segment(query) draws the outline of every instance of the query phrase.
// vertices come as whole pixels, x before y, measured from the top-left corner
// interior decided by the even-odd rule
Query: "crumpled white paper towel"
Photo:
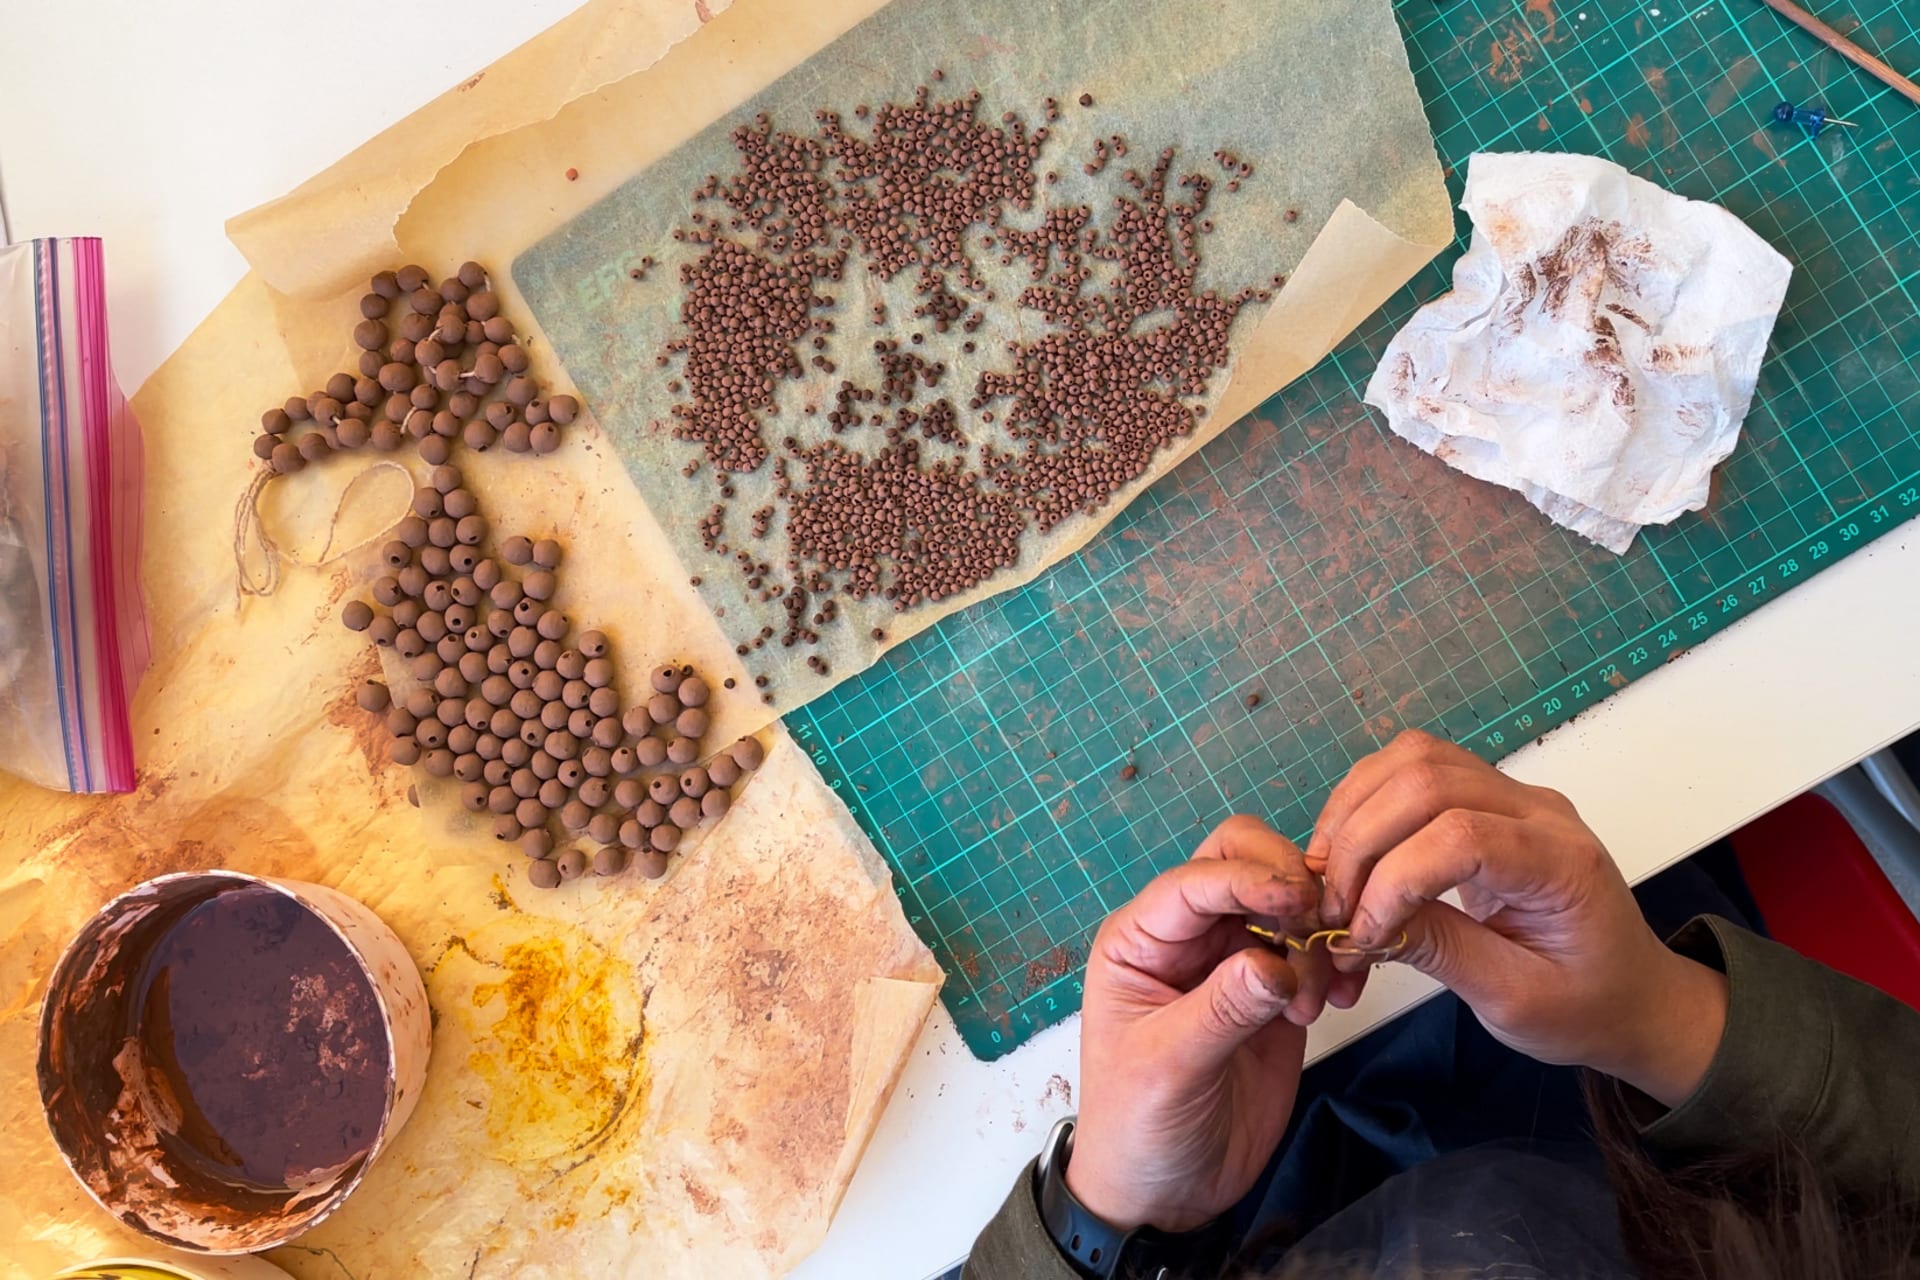
[[[1391,342],[1363,397],[1386,413],[1395,433],[1470,475],[1516,489],[1553,520],[1617,553],[1624,553],[1643,524],[1664,523],[1705,505],[1711,469],[1731,452],[1751,402],[1758,369],[1791,273],[1790,263],[1733,215],[1717,206],[1680,197],[1599,158],[1562,153],[1474,154],[1461,206],[1475,222],[1472,244],[1454,268],[1454,291],[1423,308]]]

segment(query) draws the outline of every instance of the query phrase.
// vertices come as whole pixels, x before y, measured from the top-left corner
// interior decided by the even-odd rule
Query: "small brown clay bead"
[[[344,625],[350,630],[360,632],[367,630],[374,618],[374,611],[364,601],[354,600],[349,602],[342,608],[341,618]]]
[[[587,705],[597,718],[612,718],[619,709],[619,697],[617,691],[609,686],[591,690]]]
[[[517,842],[524,833],[524,828],[513,812],[510,812],[494,816],[492,830],[495,839],[504,843]]]
[[[434,690],[444,698],[465,698],[468,691],[467,682],[454,667],[444,667],[433,678]],[[464,718],[464,707],[461,714]]]
[[[683,706],[691,708],[704,707],[710,696],[710,690],[704,681],[695,675],[684,679],[676,693]]]
[[[622,779],[615,784],[613,791],[613,802],[622,810],[632,810],[647,799],[647,787],[639,779],[630,777]]]
[[[457,603],[451,603],[443,613],[443,621],[449,633],[462,634],[475,623],[474,610]]]
[[[667,759],[667,746],[660,739],[653,737],[644,737],[635,743],[634,749],[640,768],[651,769],[660,766]]]
[[[363,350],[377,351],[386,344],[388,336],[387,326],[378,318],[365,318],[356,326],[353,334],[355,343]]]
[[[443,463],[451,456],[450,446],[445,439],[436,435],[430,435],[419,443],[418,452],[423,461],[436,464]]]
[[[613,845],[617,840],[619,821],[614,815],[603,813],[595,814],[586,829],[590,839],[602,845]]]
[[[681,796],[676,779],[665,774],[654,777],[648,784],[648,791],[650,799],[662,805],[669,805]]]
[[[579,408],[579,402],[571,395],[562,394],[551,397],[549,401],[549,410],[553,422],[562,426],[569,425],[576,419]]]
[[[657,852],[664,854],[673,852],[679,845],[682,833],[680,828],[670,824],[663,824],[650,829],[649,842]]]
[[[530,366],[530,359],[523,347],[516,343],[508,342],[501,345],[498,353],[504,365],[509,372],[517,374],[522,373]]]
[[[477,777],[479,757],[475,748],[481,731],[473,725],[471,709],[476,703],[468,702],[468,718],[460,724],[449,728],[447,748],[458,756],[474,754],[476,758],[475,772]]]
[[[590,777],[607,778],[612,776],[614,772],[612,765],[612,750],[595,744],[584,748],[579,757],[583,768]]]
[[[636,819],[630,818],[621,823],[617,835],[620,846],[630,850],[637,850],[645,844],[648,830]]]
[[[514,816],[523,827],[531,829],[545,826],[551,815],[548,807],[538,797],[522,799],[515,808]]]
[[[496,707],[507,706],[516,691],[504,674],[489,674],[480,684],[481,697],[490,705]]]
[[[560,698],[562,694],[565,683],[557,671],[536,671],[530,691],[540,700],[542,705]]]
[[[481,558],[477,549],[469,545],[461,544],[449,549],[448,554],[449,563],[455,574],[470,575],[472,569]],[[476,590],[476,600],[478,595]]]
[[[478,502],[471,490],[457,488],[445,493],[445,513],[457,521],[478,514]]]
[[[277,474],[286,475],[296,473],[306,465],[306,460],[295,444],[283,441],[273,447],[269,461]]]
[[[563,614],[556,610],[549,610],[541,616],[536,625],[537,632],[546,640],[557,642],[565,638],[571,627],[570,620]]]
[[[508,379],[502,393],[505,400],[516,408],[522,408],[536,396],[537,390],[531,379],[520,374]],[[505,355],[503,349],[502,356],[504,363]]]
[[[412,502],[412,509],[415,515],[429,521],[442,516],[444,511],[442,496],[438,491],[428,486],[416,488]]]
[[[554,539],[542,539],[534,544],[532,550],[533,564],[544,569],[553,569],[558,567],[562,554],[561,545]]]
[[[696,766],[684,770],[679,777],[679,787],[683,796],[697,799],[705,795],[712,785],[707,771]]]
[[[500,757],[486,760],[482,776],[489,788],[504,788],[510,776],[513,767]],[[494,744],[500,744],[500,739],[492,738]]]
[[[584,674],[586,659],[578,649],[568,649],[561,654],[556,664],[555,671],[567,681],[579,680]]]
[[[758,739],[747,737],[738,741],[728,750],[731,757],[742,770],[749,772],[759,767],[764,759],[765,752]]]
[[[557,661],[559,654],[563,651],[558,641],[543,638],[536,644],[532,658],[537,667],[544,670],[551,670]]]
[[[363,710],[374,713],[380,713],[386,711],[391,701],[388,687],[383,683],[371,680],[362,684],[356,694],[356,701]]]
[[[580,746],[578,739],[564,729],[550,732],[544,743],[544,749],[556,760],[573,760],[579,754]]]
[[[524,855],[531,859],[537,860],[547,858],[552,850],[553,844],[550,834],[543,828],[525,830],[520,840],[520,848]]]
[[[498,444],[499,432],[483,420],[477,419],[468,422],[462,430],[462,439],[466,447],[476,452],[486,452]]]
[[[668,809],[668,820],[672,825],[684,830],[690,830],[699,824],[700,818],[699,801],[683,796],[672,803]]]
[[[435,580],[428,583],[422,595],[422,600],[427,608],[437,611],[443,611],[453,603],[451,584],[445,581]]]
[[[458,520],[456,531],[457,541],[467,546],[476,546],[486,538],[487,526],[484,517],[474,514],[470,514]]]
[[[676,697],[671,694],[657,694],[647,702],[647,712],[654,725],[663,725],[672,723],[683,709]]]
[[[556,866],[563,881],[572,881],[585,873],[588,865],[587,855],[580,849],[575,847],[563,851],[550,861]]]
[[[614,674],[613,662],[605,658],[593,658],[586,663],[583,675],[584,680],[592,689],[602,689],[611,686]]]
[[[699,758],[699,743],[697,739],[681,736],[667,746],[667,758],[670,763],[677,766],[686,766],[694,763]]]
[[[727,790],[713,790],[705,794],[700,801],[702,818],[709,821],[716,820],[725,815],[730,810],[731,800]]]
[[[460,794],[462,807],[470,812],[479,813],[486,810],[489,787],[483,780],[468,781],[463,787]]]
[[[555,452],[560,444],[560,433],[550,424],[543,424],[531,428],[529,435],[530,451],[537,455],[546,455]]]
[[[393,645],[399,630],[398,624],[390,617],[382,616],[374,619],[368,630],[369,637],[376,645],[384,647]]]
[[[477,782],[481,777],[484,763],[477,754],[468,753],[454,755],[452,775],[464,782]],[[451,745],[447,750],[452,751]]]
[[[627,849],[614,845],[609,845],[597,851],[593,857],[591,866],[595,875],[605,877],[619,874],[626,869],[630,856]]]
[[[662,694],[674,694],[684,679],[678,666],[669,664],[655,669],[651,676],[651,684],[655,691]]]
[[[533,755],[533,749],[522,739],[517,736],[509,740],[502,741],[502,759],[512,768],[516,770],[528,766]]]
[[[539,722],[545,732],[553,732],[569,728],[570,717],[567,709],[561,703],[548,703],[542,710]]]
[[[489,793],[488,808],[493,814],[512,816],[520,798],[509,784],[494,787]]]
[[[556,779],[569,789],[578,788],[586,779],[584,768],[577,759],[560,761]]]
[[[450,777],[453,773],[455,760],[451,752],[442,747],[430,750],[423,756],[422,765],[431,777]]]
[[[429,609],[421,617],[415,629],[424,641],[431,645],[436,643],[450,632],[442,615]]]
[[[538,798],[539,802],[548,809],[556,811],[563,807],[572,799],[571,790],[563,776],[558,774],[553,778],[542,782]]]
[[[593,721],[586,736],[595,746],[610,751],[621,743],[625,735],[618,720],[611,716],[594,718],[590,708],[576,713],[576,717],[583,716]]]
[[[415,630],[408,628],[401,630],[394,639],[394,649],[402,658],[411,659],[426,651],[427,644]]]
[[[366,422],[356,416],[349,416],[342,419],[336,429],[340,448],[348,450],[358,449],[366,445],[371,439],[371,429]]]
[[[592,809],[580,799],[569,800],[560,812],[559,817],[562,827],[571,832],[583,831],[593,816]]]
[[[634,816],[643,826],[649,829],[666,823],[666,807],[648,798],[634,808]]]
[[[451,632],[435,643],[434,650],[444,666],[457,668],[459,659],[465,651],[464,638],[459,634]]]
[[[274,451],[281,443],[278,437],[268,434],[262,434],[255,437],[252,447],[255,457],[261,460],[270,462]]]
[[[323,459],[333,451],[325,436],[316,432],[308,432],[300,437],[295,445],[300,455],[306,462],[315,462]]]
[[[523,454],[532,452],[531,429],[528,424],[517,420],[512,422],[501,432],[500,445],[509,452]]]
[[[290,397],[283,403],[282,411],[291,421],[297,423],[311,420],[311,412],[308,400],[304,397]]]
[[[472,577],[464,574],[451,584],[452,600],[469,609],[478,609],[484,597],[480,588]]]
[[[573,712],[585,708],[591,691],[584,680],[568,680],[563,683],[560,697],[562,702]]]
[[[537,797],[541,780],[530,767],[522,767],[515,770],[508,782],[513,794],[520,799],[529,799]]]
[[[469,260],[462,263],[456,273],[458,279],[470,290],[481,290],[487,286],[488,274],[485,267],[476,261]]]
[[[400,448],[405,436],[391,422],[375,422],[370,434],[370,443],[375,450],[381,452],[393,452]]]
[[[415,729],[414,738],[423,747],[429,749],[437,749],[444,746],[447,727],[438,720],[427,720],[423,719]]]
[[[604,805],[610,797],[611,787],[605,778],[588,776],[578,783],[578,794],[582,802],[594,808],[598,808]]]
[[[741,771],[738,765],[729,754],[722,753],[714,757],[706,766],[709,780],[716,788],[724,789],[730,787],[740,779]]]
[[[410,738],[397,738],[389,744],[389,757],[394,763],[409,767],[418,762],[421,756],[421,750],[416,741]]]
[[[556,859],[547,857],[530,860],[527,867],[527,878],[535,888],[548,889],[557,888],[562,881],[562,875]]]
[[[706,733],[710,723],[710,718],[704,709],[689,707],[676,718],[674,726],[676,732],[684,738],[698,739]]]
[[[556,587],[555,576],[551,571],[540,569],[525,575],[522,581],[522,588],[528,597],[537,601],[544,601],[550,599]]]
[[[419,556],[420,567],[431,576],[440,577],[446,576],[451,572],[452,564],[449,552],[443,547],[431,545],[421,549]]]
[[[439,700],[438,696],[429,688],[415,688],[407,693],[403,704],[408,712],[418,720],[423,720],[434,716]]]

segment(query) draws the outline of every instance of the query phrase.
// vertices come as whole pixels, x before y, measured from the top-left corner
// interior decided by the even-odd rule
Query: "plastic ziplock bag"
[[[149,641],[139,577],[143,482],[140,433],[111,374],[102,249],[97,238],[40,239],[0,248],[0,768],[41,785],[78,792],[129,791],[134,785],[130,704],[148,659]]]

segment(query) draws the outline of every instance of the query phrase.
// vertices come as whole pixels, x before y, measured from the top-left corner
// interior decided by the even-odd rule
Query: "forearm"
[[[1920,1080],[1913,1068],[1920,1059],[1920,1014],[1880,992],[1712,916],[1688,924],[1673,940],[1674,950],[1724,974],[1727,996],[1724,1029],[1698,1084],[1672,1108],[1642,1124],[1642,1139],[1652,1148],[1686,1156],[1766,1149],[1783,1138],[1796,1144],[1847,1193],[1920,1192]]]

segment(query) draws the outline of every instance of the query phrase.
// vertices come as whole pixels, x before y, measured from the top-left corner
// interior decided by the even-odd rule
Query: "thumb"
[[[1245,1042],[1280,1016],[1294,993],[1296,976],[1280,954],[1258,946],[1237,951],[1218,964],[1200,985],[1166,1007],[1177,1041],[1185,1043],[1187,1061],[1197,1068],[1208,1069],[1223,1065]]]
[[[1472,1005],[1514,970],[1523,949],[1445,901],[1430,901],[1423,903],[1405,923],[1407,947],[1391,958],[1433,978]]]

